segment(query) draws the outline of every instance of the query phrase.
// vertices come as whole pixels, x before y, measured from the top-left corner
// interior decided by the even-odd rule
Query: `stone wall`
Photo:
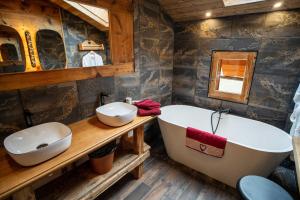
[[[223,107],[227,107],[231,108],[233,113],[239,115],[255,119],[269,123],[280,128],[284,128],[287,117],[292,108],[292,98],[300,79],[300,9],[297,10],[267,13],[265,14],[256,14],[204,20],[200,21],[180,23],[175,24],[174,72],[173,81],[173,103],[178,104],[188,104],[206,108],[215,109],[219,107],[222,101],[216,99],[208,98],[208,90],[211,56],[213,50],[254,50],[258,51],[258,55],[248,104],[241,104],[223,101]]]
[[[99,104],[99,96],[100,92],[105,92],[110,95],[106,102],[117,101],[122,101],[126,96],[130,96],[135,99],[146,98],[148,97],[161,102],[164,105],[171,104],[172,88],[173,60],[173,23],[162,11],[158,4],[153,1],[147,0],[140,0],[135,4],[134,27],[134,40],[135,61],[136,69],[134,73],[128,75],[105,78],[98,78],[33,88],[4,92],[0,92],[0,142],[7,135],[26,127],[23,113],[25,108],[31,112],[34,125],[51,121],[58,121],[68,124],[85,118],[95,114],[95,109]],[[69,43],[66,43],[66,47],[69,48]],[[69,37],[66,33],[64,37]]]

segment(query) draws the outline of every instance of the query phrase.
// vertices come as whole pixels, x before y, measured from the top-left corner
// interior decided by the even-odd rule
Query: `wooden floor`
[[[126,176],[97,198],[99,200],[116,200],[120,199],[133,200],[155,200],[160,199],[173,200],[177,199],[190,200],[235,200],[240,198],[235,189],[229,187],[223,184],[209,178],[169,159],[164,151],[163,144],[152,146],[151,157],[146,160],[144,168],[145,173],[141,179],[136,180],[130,175]]]

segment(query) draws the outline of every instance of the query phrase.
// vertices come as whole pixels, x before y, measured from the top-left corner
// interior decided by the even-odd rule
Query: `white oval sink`
[[[71,144],[72,133],[70,128],[63,124],[56,122],[49,122],[51,123],[46,123],[29,128],[14,133],[5,138],[4,142],[4,146],[9,155],[19,164],[25,166],[30,166],[38,164],[47,160],[59,154],[67,149]]]
[[[101,106],[96,109],[96,113],[99,120],[105,124],[111,126],[116,127],[124,125],[132,121],[133,121],[137,114],[137,108],[136,106],[121,102],[113,102],[115,103],[110,103],[103,106]]]

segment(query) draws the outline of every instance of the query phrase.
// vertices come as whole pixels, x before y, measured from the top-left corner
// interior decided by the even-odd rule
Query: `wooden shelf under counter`
[[[103,175],[99,175],[93,172],[90,167],[89,163],[85,163],[79,167],[78,167],[53,181],[45,185],[37,190],[37,199],[44,200],[54,200],[73,199],[71,200],[80,199],[93,199],[95,198],[113,184],[119,180],[129,172],[130,172],[142,163],[143,163],[146,158],[150,156],[150,146],[144,143],[144,149],[142,154],[138,155],[131,153],[127,153],[121,152],[121,156],[120,154],[116,156],[112,170],[107,173]]]
[[[31,167],[23,167],[15,163],[4,150],[0,151],[0,200],[13,194],[20,193],[33,183],[62,168],[85,156],[89,153],[118,138],[128,135],[128,131],[134,130],[134,136],[131,143],[125,140],[123,144],[131,145],[134,153],[140,156],[144,154],[144,140],[143,142],[144,134],[144,124],[156,118],[151,116],[145,117],[136,117],[133,121],[126,125],[119,127],[113,127],[107,126],[98,121],[98,120],[95,116],[69,125],[72,131],[72,144],[66,151],[55,157],[41,164]],[[141,169],[143,168],[138,168],[135,172],[138,176],[142,174]]]

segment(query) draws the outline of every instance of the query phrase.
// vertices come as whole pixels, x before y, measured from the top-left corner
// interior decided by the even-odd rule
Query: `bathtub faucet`
[[[229,107],[228,109],[223,109],[220,107],[219,109],[213,112],[212,111],[211,118],[211,125],[212,133],[215,134],[218,128],[220,122],[221,116],[224,112],[225,113],[228,114],[230,111]],[[214,127],[213,122],[213,118],[214,114],[215,114],[217,113],[219,114],[217,124],[215,128]]]
[[[230,113],[231,110],[228,108],[226,109],[219,109],[216,111],[220,114],[225,113],[227,114]]]

